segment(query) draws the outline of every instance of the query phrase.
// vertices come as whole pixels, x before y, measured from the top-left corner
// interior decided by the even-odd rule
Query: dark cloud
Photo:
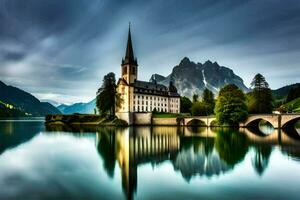
[[[0,51],[0,60],[3,61],[19,61],[25,58],[26,54],[25,52],[12,52],[6,51],[1,53]]]
[[[133,40],[135,49],[140,65],[140,79],[148,79],[152,73],[160,73],[166,76],[182,57],[188,56],[197,62],[202,62],[209,59],[231,68],[248,83],[256,72],[265,73],[272,87],[280,87],[283,82],[277,77],[284,76],[284,83],[291,83],[297,81],[297,77],[291,75],[290,71],[299,67],[300,57],[300,2],[295,0],[235,1],[212,0],[206,1],[193,0],[189,1],[159,0],[148,1],[76,0],[28,0],[24,1],[16,0],[0,0],[0,58],[1,62],[0,79],[40,95],[57,94],[61,101],[63,95],[75,101],[80,96],[85,100],[93,97],[105,72],[114,71],[118,76],[120,62],[124,52],[128,24],[130,20],[133,25]]]

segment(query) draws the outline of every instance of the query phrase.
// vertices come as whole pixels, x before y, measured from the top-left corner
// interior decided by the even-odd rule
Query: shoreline
[[[45,124],[48,126],[62,125],[71,126],[83,126],[106,127],[104,126],[110,127],[114,127],[149,126],[162,126],[185,127],[209,127],[240,128],[249,127],[242,123],[238,125],[219,125],[215,122],[215,118],[212,116],[190,116],[185,118],[179,117],[171,117],[167,118],[155,117],[151,116],[149,120],[141,120],[139,119],[135,121],[139,123],[128,124],[127,122],[116,118],[114,119],[108,119],[99,115],[89,114],[76,114],[72,115],[47,115],[45,118]],[[196,118],[202,118],[207,119],[207,123],[203,122],[204,120],[199,123],[194,124],[190,123],[192,121],[191,118],[195,118],[197,122],[201,121]],[[279,127],[274,127],[275,130]],[[189,123],[184,122],[188,121]]]

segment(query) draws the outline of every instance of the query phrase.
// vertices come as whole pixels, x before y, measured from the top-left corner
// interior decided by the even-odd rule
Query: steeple
[[[130,23],[129,24],[128,37],[127,41],[127,45],[126,50],[125,57],[122,61],[122,65],[128,64],[132,64],[137,66],[137,61],[134,57],[134,54],[132,44],[131,36]]]

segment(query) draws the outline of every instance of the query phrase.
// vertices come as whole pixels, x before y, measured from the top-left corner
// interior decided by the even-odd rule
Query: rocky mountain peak
[[[177,87],[178,91],[181,95],[191,97],[194,93],[201,94],[206,87],[216,94],[218,93],[219,89],[223,87],[224,85],[233,83],[243,90],[248,91],[249,90],[244,84],[242,79],[238,76],[230,69],[226,67],[220,66],[217,62],[213,62],[208,60],[202,65],[199,61],[197,64],[189,59],[188,57],[184,57],[179,64],[174,67],[170,75],[166,77],[156,74],[152,75],[150,81],[154,79],[159,83],[163,84],[168,86],[169,82],[173,81],[174,85]]]
[[[189,58],[187,57],[185,57],[181,60],[179,65],[185,65],[190,63],[191,62]]]
[[[208,60],[203,64],[206,65],[212,65],[213,63],[209,60]],[[215,61],[215,63],[216,63],[216,62]]]

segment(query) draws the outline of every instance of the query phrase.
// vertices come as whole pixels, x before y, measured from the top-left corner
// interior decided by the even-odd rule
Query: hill
[[[272,90],[273,97],[276,99],[282,99],[286,98],[287,95],[291,88],[295,88],[300,87],[300,83],[294,83],[296,84],[289,85],[279,88],[275,90]]]
[[[300,97],[298,98],[297,98],[283,105],[282,107],[286,108],[286,110],[294,112],[300,112]]]
[[[62,113],[59,110],[49,103],[45,102],[41,102],[35,97],[29,93],[22,90],[16,87],[10,86],[7,85],[0,81],[0,100],[2,103],[2,107],[0,108],[2,113],[7,113],[6,116],[19,116],[25,114],[28,116],[44,116],[48,114],[58,114]]]

